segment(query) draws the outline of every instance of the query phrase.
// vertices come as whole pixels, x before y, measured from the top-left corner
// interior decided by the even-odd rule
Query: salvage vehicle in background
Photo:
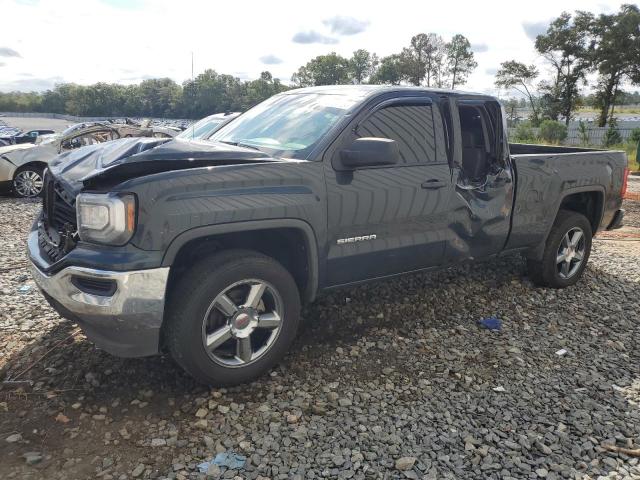
[[[239,116],[240,112],[228,112],[215,114],[205,117],[187,128],[179,134],[176,138],[181,138],[186,140],[191,139],[207,139],[214,133],[225,125]]]
[[[182,130],[166,126],[151,126],[148,121],[141,124],[126,119],[119,123],[101,121],[80,123],[70,127],[58,135],[51,135],[46,139],[36,145],[29,144],[27,148],[15,148],[7,147],[5,151],[0,150],[0,190],[6,192],[10,191],[20,197],[35,197],[41,194],[43,183],[43,172],[50,161],[58,155],[63,152],[120,138],[139,137],[172,138]]]
[[[30,143],[33,144],[42,135],[48,135],[56,133],[54,130],[46,129],[37,129],[35,130],[31,130],[26,132],[22,132],[14,135],[6,135],[2,132],[0,132],[0,146],[7,145]]]
[[[302,302],[310,302],[323,290],[515,251],[526,256],[531,278],[536,284],[559,289],[575,284],[584,273],[595,231],[620,227],[624,213],[620,208],[626,184],[627,165],[625,153],[577,148],[508,144],[503,109],[494,97],[460,92],[389,86],[334,86],[290,90],[270,98],[203,140],[125,139],[63,154],[51,162],[44,182],[43,209],[27,239],[32,276],[50,303],[63,316],[79,324],[92,342],[109,353],[130,358],[168,351],[183,368],[201,382],[226,386],[249,381],[268,370],[285,354],[297,332]]]

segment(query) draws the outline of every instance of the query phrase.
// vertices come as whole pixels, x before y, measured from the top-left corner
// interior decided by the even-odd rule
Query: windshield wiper
[[[220,143],[228,144],[229,145],[236,146],[244,148],[247,148],[262,152],[262,150],[254,145],[243,143],[240,141],[236,142],[232,141],[227,141],[221,140]]]
[[[261,149],[257,147],[252,145],[239,142],[236,142],[236,146],[252,149],[258,151],[262,151]]]

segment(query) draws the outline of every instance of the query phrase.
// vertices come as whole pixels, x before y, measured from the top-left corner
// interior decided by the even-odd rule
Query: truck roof
[[[311,93],[341,95],[349,95],[354,97],[365,98],[377,94],[387,92],[396,92],[411,91],[444,94],[452,96],[463,95],[470,95],[482,97],[493,100],[498,100],[490,95],[474,92],[418,86],[388,85],[328,85],[326,86],[321,86],[298,88],[283,92],[284,95]]]

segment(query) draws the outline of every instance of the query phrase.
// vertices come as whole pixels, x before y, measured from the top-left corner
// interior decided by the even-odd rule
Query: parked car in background
[[[37,130],[32,130],[18,134],[14,136],[9,137],[0,135],[0,140],[4,141],[8,144],[14,144],[35,143],[39,136],[44,135],[49,135],[57,133],[53,130],[49,129],[39,129]]]
[[[188,127],[177,136],[177,138],[186,139],[207,139],[215,132],[240,115],[240,112],[230,112],[228,113],[219,113],[208,116]]]
[[[79,324],[90,340],[109,353],[127,357],[148,356],[167,350],[195,379],[208,384],[227,385],[250,381],[279,362],[293,341],[300,321],[301,303],[313,301],[319,291],[415,271],[441,268],[460,262],[520,251],[527,259],[531,280],[540,285],[560,289],[577,283],[585,270],[595,231],[618,228],[623,222],[622,197],[626,188],[627,161],[624,152],[577,148],[509,144],[502,107],[495,97],[461,92],[392,86],[354,85],[296,89],[279,94],[254,107],[204,140],[125,139],[61,155],[51,163],[44,181],[43,209],[27,238],[32,276],[50,303],[61,315]]]
[[[142,124],[138,124],[128,119],[120,123],[106,122],[87,122],[74,125],[68,128],[60,134],[51,134],[44,140],[36,145],[26,144],[29,148],[13,149],[9,148],[4,152],[0,152],[0,189],[5,192],[11,192],[20,197],[34,197],[40,195],[42,188],[43,173],[48,163],[60,153],[121,138],[140,137],[152,137],[166,139],[174,137],[179,133],[181,129],[164,126],[150,126],[148,121]]]

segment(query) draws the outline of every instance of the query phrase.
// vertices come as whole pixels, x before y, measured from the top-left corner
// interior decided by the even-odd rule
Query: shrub
[[[637,128],[633,129],[630,135],[629,140],[632,144],[637,145],[640,141],[640,128]]]
[[[581,120],[580,119],[578,126],[578,134],[580,141],[583,146],[587,146],[589,143],[589,132],[587,127],[585,123]]]
[[[517,143],[533,143],[537,140],[535,132],[530,121],[526,121],[517,124],[515,131],[513,135],[513,141]]]
[[[614,145],[624,143],[617,127],[617,120],[614,118],[612,118],[609,124],[609,128],[605,133],[603,141],[603,145],[606,147],[610,147]]]
[[[566,125],[560,122],[552,120],[544,120],[540,125],[540,130],[539,132],[540,138],[547,142],[552,143],[559,143],[567,138],[568,133]]]

